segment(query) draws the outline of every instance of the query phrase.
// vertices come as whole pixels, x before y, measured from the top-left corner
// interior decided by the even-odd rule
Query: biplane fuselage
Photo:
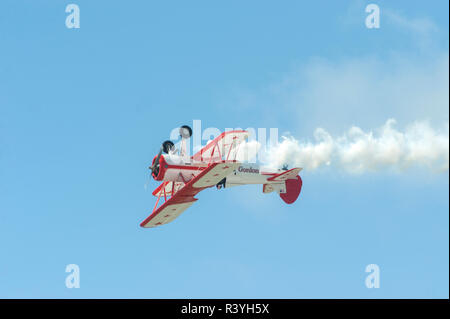
[[[200,162],[192,162],[187,159],[175,154],[168,155],[162,155],[159,160],[160,162],[160,169],[157,176],[153,176],[155,180],[160,181],[182,182],[186,183],[195,177],[208,167],[208,163]],[[270,178],[286,171],[283,170],[264,167],[254,164],[239,163],[241,164],[229,174],[223,178],[226,180],[222,187],[229,187],[250,184],[264,184],[269,183],[274,184],[281,183],[278,181],[271,181]],[[236,161],[230,161],[230,163],[236,163]]]
[[[151,168],[153,178],[163,183],[151,193],[158,198],[151,215],[141,223],[141,227],[154,227],[171,222],[196,201],[195,195],[204,189],[216,186],[218,189],[251,184],[261,184],[263,193],[278,193],[285,203],[291,204],[296,200],[300,193],[302,186],[302,180],[298,174],[302,168],[282,169],[276,169],[264,167],[253,164],[242,163],[236,160],[239,146],[248,136],[248,131],[233,131],[223,133],[204,147],[192,157],[187,156],[185,150],[181,149],[178,153],[174,150],[170,151],[165,155],[159,153],[153,160]],[[158,202],[162,197],[165,203],[158,207]],[[182,140],[182,146],[186,141]]]

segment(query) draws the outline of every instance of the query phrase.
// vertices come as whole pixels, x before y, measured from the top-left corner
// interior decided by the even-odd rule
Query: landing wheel
[[[183,125],[182,127],[181,125],[179,132],[180,132],[180,136],[185,139],[191,137],[192,135],[192,130],[189,126],[185,125]]]
[[[169,151],[173,150],[174,146],[174,143],[172,141],[168,140],[164,142],[163,142],[162,146],[163,150],[164,153],[168,154],[169,152]]]
[[[223,178],[220,182],[216,184],[216,188],[219,189],[225,188],[226,178]]]

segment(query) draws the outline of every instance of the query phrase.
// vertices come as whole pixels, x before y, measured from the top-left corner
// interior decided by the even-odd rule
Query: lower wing
[[[229,162],[213,163],[201,172],[201,173],[191,180],[180,189],[140,224],[141,227],[148,228],[154,227],[168,223],[172,221],[176,218],[188,208],[197,200],[194,196],[201,191],[215,185],[240,165],[240,163],[235,161]],[[160,192],[162,187],[160,186],[155,190],[154,194]]]

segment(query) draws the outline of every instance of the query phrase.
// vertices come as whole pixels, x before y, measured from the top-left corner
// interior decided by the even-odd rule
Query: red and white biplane
[[[194,196],[202,190],[215,186],[219,189],[248,184],[263,184],[263,193],[277,192],[288,205],[295,202],[299,195],[302,187],[302,178],[298,175],[302,168],[282,169],[276,169],[266,168],[255,165],[242,163],[236,160],[240,145],[248,138],[249,132],[242,130],[227,131],[223,133],[209,143],[193,156],[187,155],[186,146],[192,133],[191,128],[183,125],[180,129],[181,142],[179,151],[175,149],[173,142],[167,140],[163,143],[160,151],[154,158],[150,170],[154,179],[163,183],[151,193],[157,198],[152,214],[141,223],[141,227],[150,228],[169,223],[176,218],[197,200]],[[162,197],[165,202],[158,206]]]

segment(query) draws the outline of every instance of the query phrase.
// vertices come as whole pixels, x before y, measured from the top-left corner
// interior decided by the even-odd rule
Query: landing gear
[[[180,132],[180,136],[184,139],[186,139],[192,136],[192,130],[189,126],[185,125],[183,125],[182,127],[181,125],[179,132]]]
[[[219,189],[225,188],[226,178],[223,178],[220,182],[216,184],[216,188]]]
[[[162,148],[164,153],[169,154],[169,152],[173,150],[174,148],[174,143],[172,141],[168,140],[164,142],[163,141]]]

